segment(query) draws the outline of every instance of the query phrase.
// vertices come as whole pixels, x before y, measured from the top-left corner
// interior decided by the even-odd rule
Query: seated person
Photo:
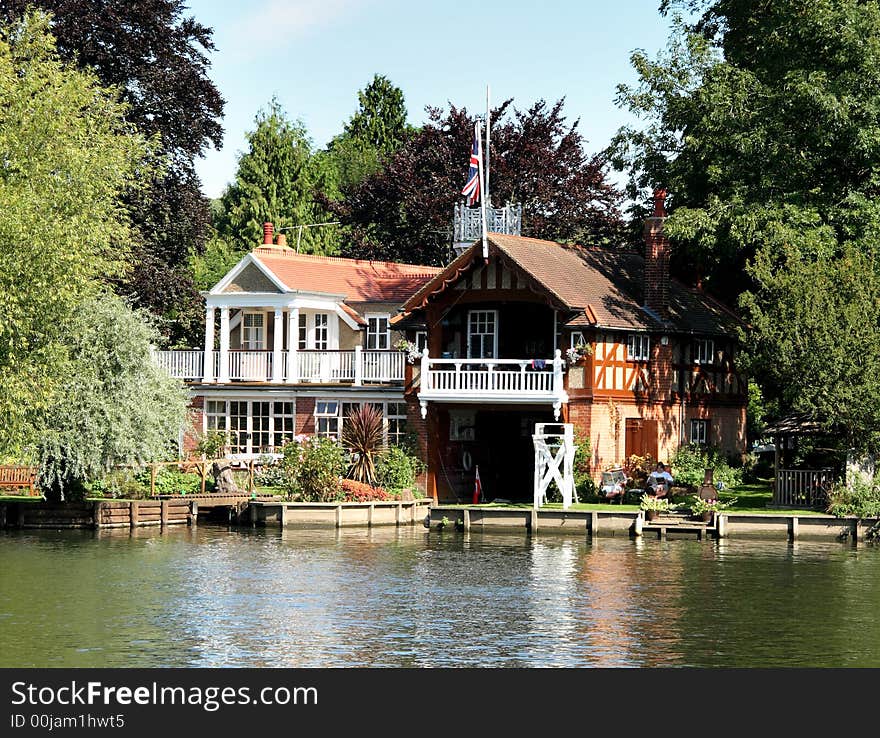
[[[669,493],[670,488],[673,482],[673,478],[662,462],[658,462],[654,471],[648,476],[647,483],[646,493],[655,497],[666,497]]]

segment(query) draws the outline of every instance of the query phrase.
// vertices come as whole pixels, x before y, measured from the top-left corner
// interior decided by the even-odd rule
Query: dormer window
[[[367,343],[366,348],[369,350],[388,350],[390,346],[390,336],[389,315],[385,314],[367,315]]]
[[[646,334],[629,334],[627,338],[627,359],[634,361],[648,361],[650,357],[650,336]]]
[[[693,363],[700,365],[709,365],[714,363],[714,341],[710,339],[699,339],[694,342],[693,349]]]

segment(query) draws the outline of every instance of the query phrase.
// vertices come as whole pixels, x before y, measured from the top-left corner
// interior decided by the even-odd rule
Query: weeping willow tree
[[[183,385],[158,367],[151,357],[151,347],[160,337],[147,312],[132,310],[120,297],[104,293],[84,303],[68,325],[67,358],[60,391],[46,416],[37,450],[41,472],[41,484],[51,495],[62,498],[78,490],[81,484],[101,477],[117,465],[142,465],[154,460],[177,458],[177,437],[186,420],[187,394]]]

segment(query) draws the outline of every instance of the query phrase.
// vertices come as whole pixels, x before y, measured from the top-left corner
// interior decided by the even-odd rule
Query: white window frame
[[[650,358],[651,343],[649,334],[635,333],[627,334],[627,359],[633,361],[648,361]]]
[[[709,419],[702,418],[700,419],[693,418],[690,420],[689,433],[689,439],[690,443],[707,446],[708,444]]]
[[[296,406],[295,399],[273,399],[270,410],[271,420],[270,437],[272,449],[278,454],[286,441],[290,441],[296,434]],[[284,428],[285,420],[289,420],[289,429]],[[290,405],[289,412],[285,411],[285,405]]]
[[[329,350],[330,342],[330,318],[329,313],[323,312],[316,312],[313,316],[313,327],[311,339],[312,344],[311,348],[324,351]]]
[[[314,435],[330,438],[338,441],[341,430],[340,415],[342,401],[335,399],[319,400],[315,401],[314,418],[315,427],[314,430]],[[319,427],[319,420],[328,420],[328,426],[333,426],[334,430],[327,429],[321,430]],[[333,406],[332,412],[329,406]]]
[[[415,336],[415,344],[420,354],[422,353],[424,349],[428,346],[428,331],[416,331]]]
[[[714,340],[710,339],[696,339],[693,344],[693,363],[699,365],[710,365],[714,364],[714,358],[715,351],[714,344]]]
[[[242,316],[241,327],[241,346],[243,350],[258,351],[265,350],[266,340],[266,316],[264,312],[258,311],[245,311]],[[249,319],[259,318],[259,325],[248,325]]]
[[[297,334],[297,348],[300,350],[307,350],[309,337],[308,334],[308,316],[305,312],[300,312],[298,317]]]
[[[391,445],[398,445],[405,438],[407,431],[407,412],[406,401],[390,401],[385,404],[383,412],[383,427],[386,444]],[[391,427],[392,421],[395,421],[397,431],[392,434]],[[400,424],[401,420],[403,423],[402,430]],[[395,413],[391,412],[393,406]]]
[[[571,333],[570,338],[570,348],[576,348],[579,346],[586,346],[587,344],[583,332],[577,331]]]
[[[230,452],[238,456],[245,455],[256,456],[262,454],[261,447],[255,444],[254,407],[256,403],[269,402],[269,410],[267,435],[269,443],[263,445],[278,454],[285,440],[290,440],[296,433],[296,405],[295,398],[290,398],[219,400],[206,398],[203,426],[204,432],[219,431],[228,434]],[[232,402],[246,405],[246,416],[244,426],[233,431],[231,427]],[[245,434],[244,443],[241,445],[238,434]],[[288,420],[288,430],[283,429],[284,420]],[[284,412],[284,405],[289,405],[289,412]],[[239,412],[235,417],[240,419],[245,417]],[[233,446],[239,450],[233,451]]]
[[[390,350],[391,338],[390,314],[386,313],[366,313],[364,316],[367,322],[366,335],[366,350]],[[381,331],[381,321],[385,320],[385,329]]]
[[[480,359],[478,358],[491,359],[498,358],[499,318],[499,310],[469,310],[467,314],[467,351],[469,359]],[[472,337],[477,336],[481,336],[481,348],[484,344],[483,337],[492,335],[492,355],[476,357],[472,355]],[[493,329],[492,333],[486,332],[472,332],[473,317],[481,315],[492,316],[492,323]],[[477,317],[477,326],[479,329],[479,317]]]
[[[335,399],[316,399],[314,414],[315,420],[315,435],[319,435],[337,440],[341,440],[344,423],[348,413],[353,407],[360,407],[368,404],[377,407],[382,415],[383,439],[386,444],[390,442],[389,420],[403,421],[404,427],[407,422],[406,405],[405,400],[384,402],[380,400],[354,400],[334,398]],[[318,431],[318,418],[335,419],[336,432]],[[329,404],[336,404],[336,414],[328,412],[318,412],[321,405],[325,406]],[[389,414],[389,409],[392,405],[401,407],[395,407],[396,414]],[[394,434],[402,439],[405,435],[405,431]]]

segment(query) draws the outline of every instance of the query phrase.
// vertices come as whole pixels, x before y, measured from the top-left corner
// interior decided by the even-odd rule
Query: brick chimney
[[[273,239],[274,227],[271,222],[264,222],[263,225],[263,245],[273,245]]]
[[[669,291],[670,277],[669,273],[670,255],[669,241],[662,231],[666,217],[665,202],[667,194],[666,189],[658,188],[653,194],[654,210],[652,216],[646,219],[644,229],[645,249],[644,296],[644,306],[663,320],[669,320]]]

